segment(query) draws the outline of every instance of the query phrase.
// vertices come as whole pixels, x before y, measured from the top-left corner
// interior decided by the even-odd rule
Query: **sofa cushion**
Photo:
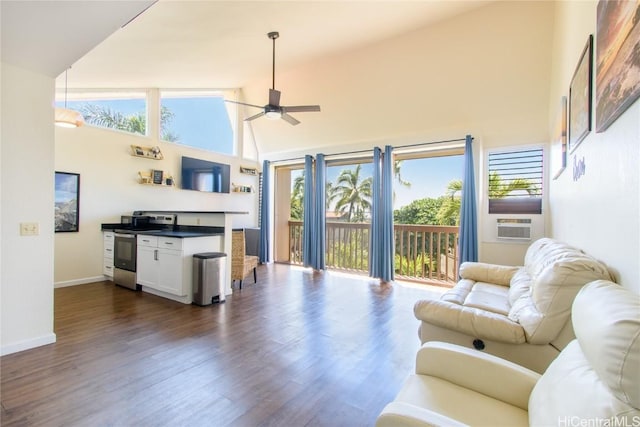
[[[509,312],[509,318],[523,326],[527,337],[527,341],[533,344],[545,344],[551,342],[570,318],[571,310],[571,305],[577,293],[585,284],[599,279],[610,280],[611,278],[606,266],[582,251],[567,244],[547,238],[543,238],[533,243],[527,251],[525,258],[525,269],[531,280],[529,292],[522,293],[513,304]]]
[[[573,323],[577,339],[573,340],[552,363],[534,388],[529,401],[529,417],[531,425],[570,425],[573,420],[602,420],[603,425],[635,425],[640,419],[640,388],[637,383],[640,376],[640,297],[611,282],[597,281],[586,285],[578,294],[573,305]]]
[[[479,282],[493,283],[498,285],[509,286],[512,276],[518,271],[519,267],[509,266],[503,266],[499,265],[475,262],[466,262],[461,264],[459,270],[459,274],[462,279],[467,279]]]
[[[574,331],[587,360],[598,376],[618,399],[640,409],[640,295],[630,293],[620,286],[608,281],[595,281],[579,293],[574,304],[573,313]]]
[[[437,326],[456,330],[474,337],[516,344],[521,344],[527,341],[522,326],[510,320],[507,316],[475,308],[440,300],[425,300],[418,300],[414,306],[414,313],[417,318]]]
[[[464,302],[465,306],[486,310],[495,313],[507,316],[509,312],[510,308],[508,297],[508,287],[497,285],[491,283],[477,282],[467,296]]]
[[[508,297],[510,306],[512,305],[522,296],[530,293],[531,283],[531,278],[525,268],[520,268],[513,276],[510,282]]]

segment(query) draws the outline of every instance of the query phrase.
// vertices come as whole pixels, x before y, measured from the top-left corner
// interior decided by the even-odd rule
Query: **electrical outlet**
[[[39,223],[35,222],[22,222],[24,223],[20,223],[20,235],[23,236],[32,236],[39,235]]]

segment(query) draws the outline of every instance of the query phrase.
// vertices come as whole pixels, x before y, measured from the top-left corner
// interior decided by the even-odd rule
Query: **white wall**
[[[252,122],[262,158],[272,159],[296,157],[301,153],[340,152],[390,143],[395,145],[463,137],[468,133],[474,136],[474,152],[478,176],[483,177],[483,152],[488,148],[513,145],[547,144],[548,140],[548,99],[554,6],[552,2],[497,2],[426,28],[359,50],[310,64],[278,77],[283,104],[320,103],[323,112],[294,114],[303,124],[293,127],[281,121],[256,120]],[[484,261],[521,264],[526,245],[481,243],[480,256]],[[255,103],[264,98],[269,82],[264,80],[244,89],[245,100]],[[479,179],[476,184],[481,195],[484,188]]]
[[[161,142],[156,139],[88,126],[75,129],[55,128],[55,168],[59,171],[80,173],[80,225],[78,233],[57,233],[55,237],[55,286],[85,283],[102,278],[102,234],[100,230],[101,223],[120,222],[120,216],[136,210],[219,211],[247,211],[249,215],[233,215],[233,227],[257,227],[258,178],[239,173],[239,165],[257,167],[257,162],[236,157],[219,155],[170,143]],[[157,169],[170,173],[179,182],[181,155],[231,164],[231,183],[251,185],[257,190],[254,194],[238,193],[221,194],[182,190],[177,187],[142,185],[138,183],[138,171]],[[145,146],[159,146],[164,156],[163,161],[130,156],[131,144]]]
[[[550,194],[552,236],[574,244],[605,262],[614,272],[618,282],[636,292],[640,291],[640,103],[637,101],[603,133],[596,133],[594,129],[568,158],[568,167],[559,178],[551,183]],[[568,96],[568,89],[574,70],[589,34],[596,34],[596,1],[558,2],[555,15],[556,27],[553,43],[553,78],[550,91],[550,105],[555,108],[563,95]],[[584,160],[586,165],[585,175],[574,182],[572,169],[575,159]]]
[[[6,354],[56,341],[53,329],[53,262],[54,240],[53,204],[54,168],[54,132],[52,103],[54,87],[54,79],[2,63],[1,74],[1,196],[1,236],[0,353]],[[39,236],[20,236],[20,222],[35,222],[39,224]]]

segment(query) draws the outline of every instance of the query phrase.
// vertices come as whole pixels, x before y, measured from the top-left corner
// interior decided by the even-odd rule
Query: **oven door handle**
[[[115,237],[125,238],[134,239],[136,238],[136,236],[132,234],[114,234]]]

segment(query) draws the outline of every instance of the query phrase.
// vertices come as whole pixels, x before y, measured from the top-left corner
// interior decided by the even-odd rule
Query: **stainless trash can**
[[[217,302],[221,303],[225,302],[225,277],[227,256],[225,253],[213,252],[199,253],[193,255],[193,304],[204,306]]]

